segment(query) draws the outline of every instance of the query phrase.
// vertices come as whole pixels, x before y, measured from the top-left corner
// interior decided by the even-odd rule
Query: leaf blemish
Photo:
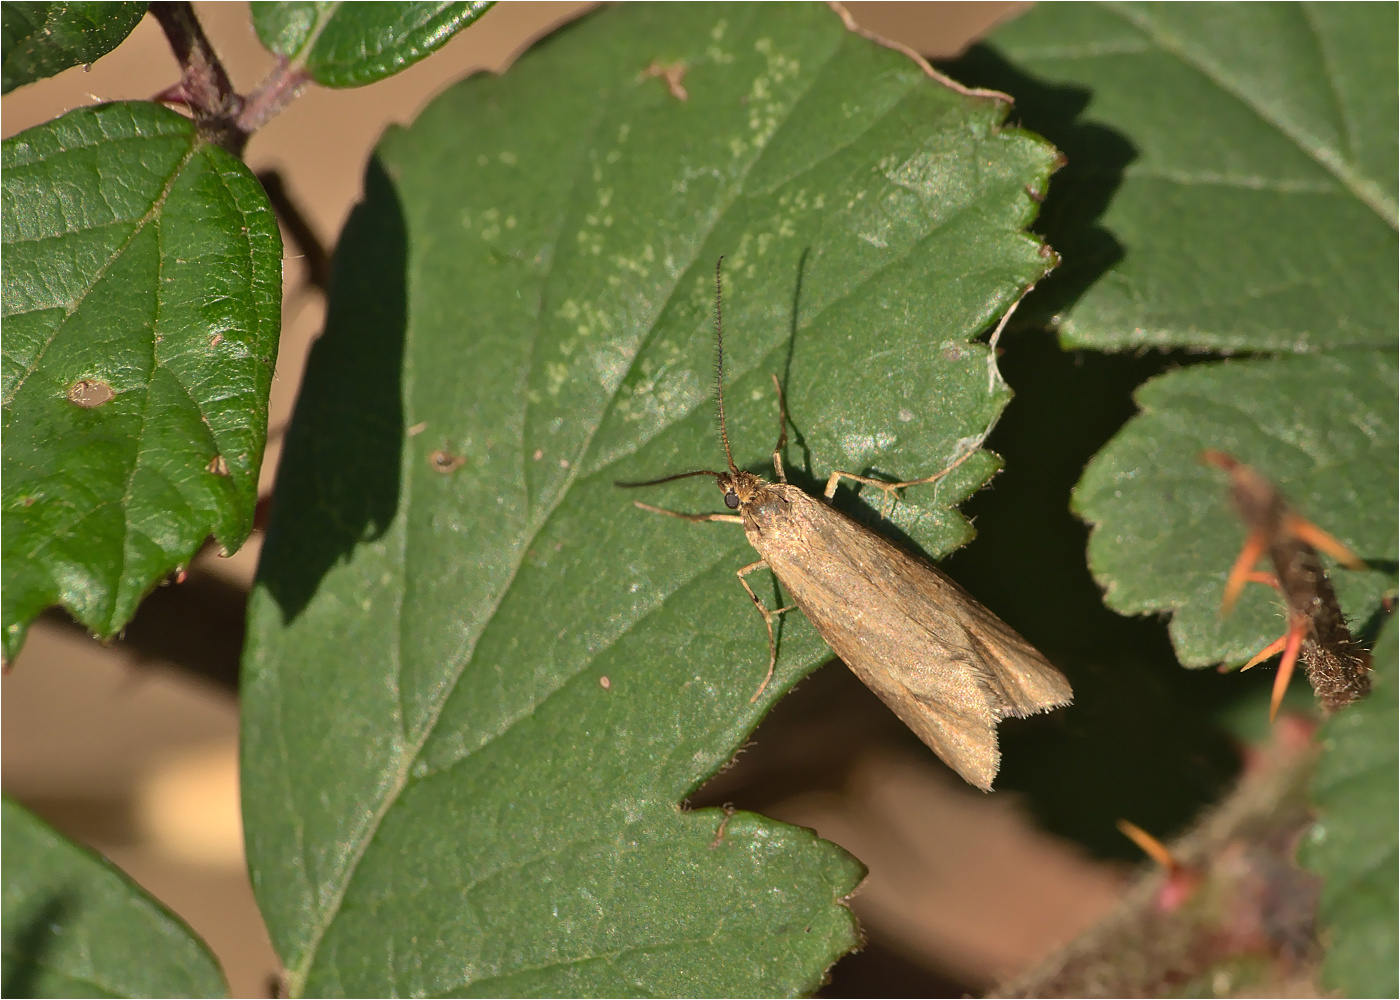
[[[643,72],[642,79],[660,78],[664,81],[672,97],[683,102],[688,100],[688,93],[682,82],[687,71],[687,67],[683,62],[663,63],[659,60],[653,60]]]
[[[83,408],[95,408],[102,405],[115,397],[115,393],[109,384],[99,380],[85,379],[79,379],[68,389],[67,397],[71,403]]]
[[[444,448],[433,451],[428,457],[429,463],[434,470],[445,475],[452,473],[467,463],[465,457],[454,454]]]

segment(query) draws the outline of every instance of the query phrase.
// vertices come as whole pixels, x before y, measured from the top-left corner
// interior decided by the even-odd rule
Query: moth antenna
[[[632,488],[653,486],[681,479],[699,476],[709,476],[719,480],[722,474],[707,470],[699,470],[675,474],[652,480],[641,482],[631,482],[615,481],[614,486],[622,488]]]
[[[722,304],[722,284],[721,275],[724,256],[722,254],[716,262],[716,297],[715,320],[717,349],[716,358],[716,393],[721,439],[730,472],[738,474],[733,460],[726,427],[723,394]]]

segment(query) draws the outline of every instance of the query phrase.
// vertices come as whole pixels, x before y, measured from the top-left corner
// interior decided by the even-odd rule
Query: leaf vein
[[[1276,114],[1250,95],[1217,64],[1202,51],[1193,49],[1180,40],[1171,37],[1158,30],[1155,21],[1148,15],[1135,13],[1119,3],[1107,3],[1107,7],[1135,27],[1146,32],[1161,51],[1175,56],[1250,109],[1259,120],[1272,127],[1342,183],[1357,199],[1370,208],[1392,228],[1400,227],[1400,214],[1395,203],[1381,189],[1325,142],[1282,114]]]
[[[187,153],[173,169],[149,210],[139,219],[128,238],[121,243],[95,271],[86,289],[65,307],[64,319],[54,327],[25,371],[3,400],[3,405],[9,405],[27,380],[38,368],[48,350],[91,291],[103,278],[108,271],[152,221],[158,218],[173,186],[183,171],[202,146],[202,142],[195,138]]]

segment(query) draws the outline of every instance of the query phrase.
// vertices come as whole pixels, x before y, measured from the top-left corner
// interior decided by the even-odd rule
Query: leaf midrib
[[[137,221],[128,237],[113,250],[95,272],[83,291],[64,307],[64,320],[55,325],[27,368],[11,390],[3,399],[3,405],[8,407],[31,375],[39,368],[46,353],[91,292],[152,221],[160,215],[171,191],[184,170],[205,145],[196,133],[190,132],[190,149],[174,166],[151,206]]]
[[[552,501],[540,510],[532,525],[527,526],[522,532],[514,563],[504,581],[489,614],[483,617],[483,623],[472,643],[472,649],[463,651],[451,681],[439,686],[441,693],[423,717],[421,736],[415,740],[404,739],[397,773],[388,786],[377,808],[367,818],[362,835],[354,838],[351,848],[345,855],[347,860],[340,883],[319,907],[321,918],[312,923],[301,959],[294,968],[288,969],[290,995],[299,995],[319,951],[319,945],[335,918],[360,862],[392,805],[396,802],[424,745],[434,732],[440,714],[474,655],[476,644],[497,615],[501,604],[510,592],[533,542],[558,507],[568,496],[572,487],[582,473],[581,463],[575,462],[558,488]],[[724,210],[714,214],[707,234],[727,216],[728,210],[744,193],[743,179],[763,161],[769,147],[766,143],[731,189],[731,197]],[[579,455],[586,455],[602,425],[608,406],[617,401],[615,392],[604,404],[597,422],[581,445]],[[807,89],[791,103],[791,112],[795,112],[812,88],[820,82],[820,71],[812,73]],[[402,664],[402,649],[405,640],[401,614],[395,617],[399,626],[395,650],[397,661]],[[697,258],[692,257],[690,265],[680,270],[667,299],[674,295],[682,276],[689,273]],[[632,364],[650,336],[656,332],[654,323],[634,353]],[[833,47],[827,61],[835,57],[848,39],[842,36],[841,43]],[[576,169],[571,172],[576,185],[583,176],[583,172]],[[522,423],[530,405],[527,398],[522,401]],[[697,239],[694,243],[697,250],[706,244],[707,239]],[[568,220],[568,213],[561,213],[560,229]],[[400,702],[399,717],[401,729],[405,716]],[[917,86],[928,82],[921,77],[912,84]],[[551,256],[549,264],[551,273],[556,260]],[[408,490],[411,477],[406,477],[404,490]],[[550,280],[548,272],[542,280],[542,285]],[[890,110],[899,105],[898,101],[891,103]],[[538,337],[532,339],[532,358],[534,344]],[[406,536],[402,542],[406,554]],[[537,705],[531,707],[530,712],[536,711]],[[790,113],[783,124],[790,120]]]

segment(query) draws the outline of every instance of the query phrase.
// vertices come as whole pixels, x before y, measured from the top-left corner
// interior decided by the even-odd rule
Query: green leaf
[[[1243,541],[1246,529],[1230,505],[1223,474],[1199,464],[1195,457],[1206,447],[1227,452],[1272,479],[1298,510],[1382,571],[1334,570],[1331,576],[1344,610],[1356,621],[1368,620],[1395,579],[1397,483],[1396,368],[1393,353],[1356,350],[1313,356],[1203,364],[1147,381],[1135,394],[1142,411],[1091,461],[1074,493],[1074,510],[1094,525],[1088,549],[1090,566],[1104,591],[1106,604],[1122,613],[1171,612],[1171,636],[1181,662],[1189,666],[1242,662],[1284,631],[1282,604],[1276,592],[1261,586],[1248,587],[1229,618],[1219,616],[1225,580]]]
[[[10,997],[209,997],[226,995],[226,987],[214,957],[188,927],[102,858],[70,842],[10,799],[0,802],[3,853],[3,993]]]
[[[265,48],[303,66],[317,84],[338,88],[361,86],[394,75],[433,53],[492,6],[491,0],[372,3],[311,2],[307,0],[284,2],[255,2],[251,4],[253,24]]]
[[[71,67],[91,63],[113,49],[130,34],[146,12],[148,4],[144,2],[27,2],[22,0],[7,0],[0,8],[0,47],[3,51],[3,68],[0,72],[0,93],[8,93],[17,87],[58,73]]]
[[[1324,877],[1318,915],[1322,935],[1328,947],[1322,973],[1324,986],[1346,997],[1388,996],[1397,994],[1397,952],[1400,869],[1395,818],[1400,805],[1400,770],[1397,766],[1396,622],[1389,621],[1375,649],[1372,695],[1325,721],[1319,734],[1324,750],[1313,781],[1312,796],[1320,817],[1300,846],[1299,863]]]
[[[503,77],[479,75],[453,88],[382,144],[339,250],[326,332],[314,348],[288,441],[251,616],[243,676],[245,820],[254,885],[294,993],[788,994],[812,990],[858,934],[842,901],[861,880],[860,864],[814,835],[753,815],[679,810],[676,805],[727,762],[772,703],[829,653],[800,614],[785,618],[777,676],[754,704],[768,661],[766,631],[733,574],[755,557],[735,525],[692,525],[635,509],[633,499],[689,510],[723,509],[713,485],[697,479],[630,493],[613,485],[722,463],[711,396],[715,259],[725,256],[726,406],[738,465],[765,470],[778,428],[770,372],[784,379],[793,429],[786,459],[793,480],[813,490],[831,468],[908,477],[935,471],[980,442],[1008,396],[978,336],[1047,265],[1039,245],[1023,233],[1055,161],[1048,145],[1002,125],[1006,104],[946,87],[915,62],[848,32],[825,7],[624,5],[567,28],[527,54]],[[944,552],[971,534],[952,506],[988,477],[995,459],[983,453],[937,485],[908,490],[901,525],[929,551]],[[645,70],[654,63],[686,66],[684,102]],[[845,489],[838,502],[871,516]],[[750,577],[771,605],[773,584]]]
[[[235,550],[251,530],[280,319],[281,247],[275,220],[260,186],[242,163],[199,139],[190,120],[152,103],[128,103],[79,109],[3,142],[3,312],[3,615],[5,656],[15,656],[31,619],[57,601],[100,637],[113,636],[129,618],[145,592],[193,555],[210,531],[227,552]]]
[[[1054,141],[1069,158],[1037,226],[1066,264],[1026,305],[1057,321],[1065,344],[1115,350],[1153,344],[1226,350],[1312,351],[1339,346],[1394,347],[1396,342],[1397,100],[1397,7],[1393,4],[1060,4],[1040,4],[990,36],[988,45],[948,69],[960,81],[1001,88],[1016,97],[1018,120]]]

